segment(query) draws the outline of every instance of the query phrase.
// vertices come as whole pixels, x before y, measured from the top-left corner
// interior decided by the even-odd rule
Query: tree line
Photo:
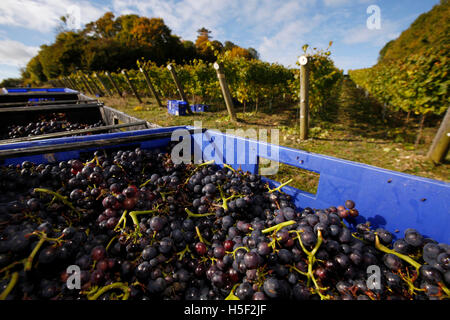
[[[142,59],[154,61],[158,66],[170,61],[182,64],[197,59],[211,62],[215,60],[215,53],[229,51],[229,55],[251,59],[259,59],[259,54],[254,48],[243,48],[230,41],[221,42],[212,39],[210,29],[200,28],[195,42],[182,39],[171,31],[162,18],[150,18],[132,14],[121,15],[117,17],[111,12],[107,12],[97,20],[89,23],[79,30],[69,30],[67,21],[69,17],[65,16],[61,17],[61,23],[54,43],[47,45],[42,45],[37,55],[31,59],[21,73],[23,83],[35,85],[57,77],[71,74],[77,70],[90,71],[104,70],[109,71],[116,71],[122,68],[130,69],[136,66],[136,61]]]

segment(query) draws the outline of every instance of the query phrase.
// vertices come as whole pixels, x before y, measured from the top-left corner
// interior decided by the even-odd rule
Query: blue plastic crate
[[[178,116],[183,116],[187,114],[187,102],[180,100],[169,100],[167,104],[168,112],[170,114]]]
[[[17,93],[36,93],[40,92],[45,93],[77,93],[79,92],[72,89],[66,88],[3,88],[3,92],[4,94]]]
[[[209,110],[209,106],[204,104],[193,104],[195,105],[191,105],[190,108],[192,112],[207,112]]]
[[[8,104],[13,103],[24,103],[24,106],[27,102],[40,101],[52,101],[67,100],[74,101],[79,99],[79,92],[68,88],[0,88],[0,107],[8,107]]]
[[[323,208],[344,204],[345,200],[353,199],[360,214],[355,223],[370,221],[373,227],[382,227],[393,232],[394,236],[402,237],[406,228],[415,228],[423,234],[440,242],[450,243],[450,183],[424,178],[332,157],[265,143],[212,131],[202,133],[200,129],[197,133],[192,134],[192,152],[200,155],[204,161],[213,160],[222,161],[229,164],[233,167],[254,173],[258,172],[259,156],[320,174],[316,195],[286,185],[282,190],[293,197],[294,202],[299,210],[306,207]],[[117,137],[138,136],[152,133],[173,132],[177,129],[184,130],[196,128],[187,127],[172,127],[74,137],[70,137],[12,144],[0,146],[0,150],[41,146],[51,146],[83,141],[106,140]],[[94,151],[99,147],[92,147],[82,149],[41,154],[25,157],[11,157],[3,160],[3,164],[18,164],[26,160],[38,163],[67,160],[79,157],[81,152]],[[144,149],[165,149],[172,139],[167,137],[152,140],[136,141],[113,146],[114,147],[138,146]],[[280,183],[267,178],[263,178],[273,187],[278,186]],[[221,146],[225,152],[218,152],[217,146]]]

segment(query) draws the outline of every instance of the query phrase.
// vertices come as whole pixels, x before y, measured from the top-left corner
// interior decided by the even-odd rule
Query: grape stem
[[[375,234],[375,247],[379,250],[386,253],[391,254],[393,254],[412,265],[417,270],[415,271],[419,272],[419,270],[422,265],[411,258],[407,256],[388,248],[382,244],[380,242],[379,238],[377,234]]]
[[[195,218],[204,217],[208,216],[215,215],[215,213],[196,214],[191,211],[187,208],[185,208],[185,210],[188,215],[188,217]]]
[[[179,257],[179,261],[181,261],[184,257],[184,256],[187,252],[191,252],[191,251],[188,246],[187,244],[185,248],[186,249],[184,249],[181,251],[177,253],[176,253]]]
[[[421,289],[417,288],[414,286],[414,282],[417,278],[417,273],[416,276],[410,277],[409,274],[408,269],[406,269],[407,275],[403,274],[404,273],[400,271],[402,270],[398,270],[398,274],[402,280],[406,282],[408,286],[408,291],[410,295],[416,294],[415,293],[415,291],[425,291],[425,289]]]
[[[248,252],[250,251],[247,247],[244,246],[238,247],[231,252],[225,252],[229,254],[231,253],[233,257],[234,259],[235,257],[235,255],[238,250],[243,249],[247,251]]]
[[[271,189],[268,187],[269,190],[268,193],[272,193],[276,191],[281,192],[281,188],[287,185],[293,181],[293,179],[289,179],[289,180],[281,184],[277,187],[273,189]]]
[[[224,167],[230,170],[235,173],[237,171],[229,165],[225,163],[224,162]]]
[[[321,288],[315,278],[313,271],[313,266],[316,261],[315,255],[321,245],[323,241],[323,237],[320,229],[317,232],[317,237],[318,239],[315,246],[312,251],[308,251],[303,244],[300,235],[300,231],[294,230],[290,231],[297,233],[297,238],[302,249],[308,257],[308,270],[306,273],[301,271],[294,267],[290,267],[294,270],[303,275],[306,275],[308,279],[308,283],[307,284],[309,288],[311,280],[314,285],[315,289],[314,291],[320,296],[321,300],[328,300],[332,297],[322,294],[321,290],[325,290],[328,288]]]
[[[262,231],[263,234],[269,233],[273,231],[277,232],[281,229],[285,227],[297,223],[293,220],[289,220],[278,224],[274,226],[264,229]]]
[[[229,198],[225,198],[225,196],[222,189],[220,185],[218,185],[218,187],[222,201],[223,202],[222,207],[225,210],[223,211],[228,211],[228,203],[227,205],[228,200],[229,200],[234,196],[232,196]]]
[[[119,225],[123,222],[124,222],[123,226],[124,228],[126,224],[126,220],[127,210],[124,210],[124,211],[115,228],[113,229],[116,230],[120,228]]]
[[[42,236],[41,236],[39,241],[34,248],[28,257],[26,258],[24,266],[24,271],[28,271],[31,270],[32,266],[32,263],[35,256],[43,244],[47,239],[46,235],[44,232]]]
[[[157,212],[159,205],[154,209],[153,210],[137,211],[133,211],[129,213],[130,218],[131,217],[134,224],[138,230],[139,231],[140,231],[139,222],[137,218],[137,215],[149,214]]]
[[[204,243],[208,245],[210,245],[210,243],[203,239],[203,238],[197,225],[195,228],[197,236],[198,236],[200,242]]]
[[[127,300],[129,296],[130,290],[126,283],[118,282],[102,287],[100,290],[98,290],[94,293],[89,292],[87,296],[88,300],[94,300],[98,299],[101,295],[110,290],[114,289],[118,289],[122,290],[124,294],[122,298],[122,300]]]
[[[107,252],[110,246],[111,246],[115,239],[119,238],[118,237],[116,234],[115,236],[111,238],[111,239],[107,245],[105,249]]]
[[[8,296],[15,286],[19,277],[19,273],[18,272],[14,272],[11,277],[11,279],[4,291],[0,294],[0,300],[5,300]]]
[[[308,277],[308,273],[306,272],[304,272],[295,267],[296,266],[290,265],[289,268],[291,270],[293,270],[300,274],[304,275],[304,276]]]
[[[240,300],[234,293],[234,292],[236,289],[240,284],[238,283],[239,284],[235,284],[231,290],[229,294],[225,299],[226,300]]]
[[[169,195],[174,193],[176,191],[171,191],[169,192],[160,192],[161,197],[163,201],[166,201],[166,195]]]
[[[97,156],[94,156],[94,158],[84,164],[86,165],[90,163],[93,163],[95,161],[97,166],[101,167],[101,166],[100,164]]]
[[[443,290],[446,296],[446,298],[450,298],[450,291],[443,283],[439,282],[438,285],[441,290],[442,288],[442,292]]]
[[[34,191],[37,192],[46,193],[52,195],[60,200],[66,205],[73,211],[78,214],[79,217],[81,217],[81,215],[80,213],[73,205],[68,199],[66,196],[63,196],[51,190],[43,188],[35,188]]]

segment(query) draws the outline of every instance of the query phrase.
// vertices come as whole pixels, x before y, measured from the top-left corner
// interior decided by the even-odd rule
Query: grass
[[[301,142],[298,136],[298,105],[282,103],[272,110],[260,106],[258,113],[250,112],[243,113],[240,109],[236,109],[239,122],[231,123],[224,106],[212,105],[214,111],[185,116],[170,116],[165,108],[159,108],[151,98],[144,98],[144,104],[139,104],[135,98],[101,98],[107,105],[125,112],[138,118],[144,119],[161,126],[194,125],[194,121],[202,121],[202,127],[224,131],[228,129],[266,128],[280,130],[280,145],[344,159],[424,177],[450,182],[450,158],[448,154],[443,164],[435,165],[424,157],[438,128],[436,124],[424,128],[421,143],[415,146],[414,142],[417,134],[418,126],[416,118],[407,124],[395,114],[389,114],[383,119],[381,115],[381,107],[374,101],[368,97],[349,80],[345,80],[341,92],[341,96],[328,114],[320,119],[310,119],[310,138]],[[300,171],[283,165],[278,175],[270,178],[285,182],[290,174],[294,179],[292,185],[314,194],[317,186],[317,175]]]

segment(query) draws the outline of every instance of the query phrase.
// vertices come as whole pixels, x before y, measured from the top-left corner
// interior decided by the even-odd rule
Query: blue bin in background
[[[51,161],[59,161],[77,158],[83,153],[100,149],[94,146],[58,151],[58,146],[102,140],[114,143],[115,138],[131,137],[127,141],[112,145],[106,145],[101,148],[137,148],[166,150],[171,140],[179,141],[181,133],[188,134],[191,138],[192,153],[205,161],[214,160],[218,163],[227,163],[236,169],[258,173],[261,157],[320,174],[317,192],[313,194],[288,186],[281,190],[292,196],[296,207],[300,210],[306,207],[317,208],[326,208],[332,206],[343,205],[346,200],[353,199],[360,214],[353,223],[348,224],[351,229],[357,223],[369,221],[374,228],[382,227],[392,232],[395,237],[403,237],[406,228],[415,228],[424,235],[440,242],[450,243],[450,183],[411,175],[332,157],[271,144],[209,130],[205,132],[189,126],[174,127],[151,129],[84,136],[70,137],[12,144],[0,146],[0,160],[2,165],[17,164],[27,160],[37,163],[47,163]],[[268,176],[263,178],[272,188],[281,184]],[[37,150],[32,155],[21,156],[20,151],[24,148]],[[153,134],[164,134],[165,136],[152,139],[146,137]],[[47,148],[45,152],[40,152],[40,148]]]
[[[179,116],[183,116],[187,114],[187,110],[188,106],[187,102],[180,100],[169,100],[167,103],[168,113],[174,115]]]
[[[204,104],[195,104],[190,106],[192,112],[207,112],[209,110],[209,106]]]

